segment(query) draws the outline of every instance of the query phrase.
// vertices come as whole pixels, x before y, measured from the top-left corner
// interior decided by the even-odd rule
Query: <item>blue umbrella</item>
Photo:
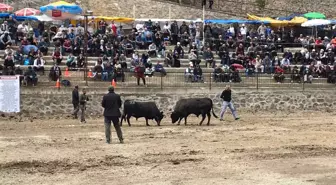
[[[38,49],[35,45],[27,45],[23,47],[23,50],[24,54],[28,54],[31,49],[34,49],[35,53]]]

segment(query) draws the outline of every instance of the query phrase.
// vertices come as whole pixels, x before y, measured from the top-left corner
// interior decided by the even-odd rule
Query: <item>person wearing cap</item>
[[[222,93],[220,97],[223,101],[223,102],[220,115],[220,120],[223,121],[223,117],[225,112],[228,106],[229,108],[230,109],[235,120],[239,120],[240,119],[237,114],[236,110],[233,105],[232,102],[231,92],[231,88],[228,84],[225,88],[225,89]]]
[[[76,85],[73,91],[72,92],[72,103],[74,108],[72,116],[73,114],[75,120],[76,119],[78,118],[79,104],[79,94],[78,89],[80,88]]]
[[[120,96],[114,92],[114,88],[115,87],[111,86],[108,89],[108,93],[104,96],[102,102],[102,106],[104,109],[104,119],[105,129],[106,143],[110,144],[111,140],[111,122],[112,122],[115,129],[120,142],[121,143],[123,143],[123,138],[121,128],[119,124],[119,119],[121,116],[120,110],[122,103]]]

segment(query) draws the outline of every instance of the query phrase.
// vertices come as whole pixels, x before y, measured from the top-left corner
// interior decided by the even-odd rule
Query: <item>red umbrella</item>
[[[240,64],[235,63],[231,65],[233,66],[237,69],[245,69],[243,68],[245,67]]]
[[[13,11],[13,7],[10,6],[5,4],[0,3],[0,12],[6,12]]]
[[[18,16],[31,16],[40,14],[40,11],[32,8],[25,8],[20,10],[19,10],[15,12],[15,15]]]

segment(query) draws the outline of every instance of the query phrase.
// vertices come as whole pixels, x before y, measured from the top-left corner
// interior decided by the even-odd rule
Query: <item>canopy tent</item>
[[[106,21],[112,21],[112,20],[118,23],[125,23],[125,24],[134,22],[136,20],[132,18],[122,17],[115,17],[99,16],[88,16],[89,21],[90,20],[94,19],[95,22],[99,21],[103,19]],[[70,19],[70,24],[75,25],[77,25],[78,21],[81,21],[85,19],[85,16],[83,16],[77,15]]]
[[[120,17],[114,17],[100,16],[96,16],[93,18],[97,21],[103,20],[108,21],[113,21],[121,23],[130,23],[134,21],[135,20],[134,18]]]
[[[70,19],[77,15],[80,15],[82,12],[82,8],[79,6],[75,4],[68,3],[63,1],[59,1],[47,5],[45,6],[40,7],[40,11],[45,14],[53,18],[54,19],[61,20]]]
[[[15,12],[15,15],[18,16],[29,16],[36,15],[40,14],[40,11],[32,8],[26,8],[19,10]]]
[[[135,19],[135,21],[141,22],[145,22],[151,20],[153,22],[168,22],[166,21],[170,22],[172,21],[183,22],[204,22],[200,19],[159,19],[143,18],[141,19]]]
[[[0,3],[0,12],[10,12],[14,10],[14,8],[13,7],[6,4],[4,4]]]
[[[12,14],[9,13],[0,13],[0,18],[7,18]]]
[[[326,19],[326,16],[324,14],[317,12],[310,12],[303,15],[303,16],[308,19]]]
[[[209,23],[224,24],[235,24],[233,23],[242,24],[258,24],[265,23],[265,24],[269,23],[269,21],[265,21],[253,20],[205,20],[205,23]]]
[[[251,20],[267,21],[273,26],[278,27],[289,26],[300,25],[305,22],[307,21],[307,19],[302,17],[295,17],[291,20],[290,21],[282,20],[284,21],[278,20],[276,20],[272,18],[268,17],[260,17],[253,15],[248,14],[248,18]]]
[[[315,19],[307,21],[300,26],[305,27],[309,27],[320,26],[332,24],[332,21],[328,20],[320,19]]]
[[[280,26],[286,26],[288,25],[288,21],[284,21],[276,20],[272,18],[268,17],[260,17],[253,15],[248,14],[248,19],[251,20],[264,21],[268,21],[270,25],[271,24],[273,26],[279,27]]]
[[[16,19],[14,20],[21,21],[39,21],[37,17],[35,16],[16,16],[12,18]]]

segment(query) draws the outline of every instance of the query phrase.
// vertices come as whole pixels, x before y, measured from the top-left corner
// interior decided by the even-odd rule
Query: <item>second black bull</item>
[[[132,116],[136,118],[137,119],[143,117],[146,119],[146,125],[149,126],[148,121],[148,119],[154,119],[157,123],[158,126],[160,126],[160,123],[164,116],[162,111],[159,110],[156,105],[155,102],[138,102],[131,100],[125,100],[124,105],[123,114],[121,120],[120,125],[122,125],[123,120],[127,121],[129,126],[131,126],[130,121],[130,119]]]
[[[202,119],[200,123],[198,124],[202,125],[203,121],[205,120],[206,116],[208,116],[208,120],[207,125],[211,124],[210,123],[211,115],[211,110],[213,115],[216,119],[217,117],[213,110],[213,103],[211,99],[209,98],[190,98],[188,99],[182,99],[177,102],[175,107],[174,110],[171,115],[172,123],[176,123],[178,120],[178,125],[184,117],[185,121],[185,126],[187,123],[187,118],[190,114],[194,114],[198,117],[200,115],[202,115]]]

